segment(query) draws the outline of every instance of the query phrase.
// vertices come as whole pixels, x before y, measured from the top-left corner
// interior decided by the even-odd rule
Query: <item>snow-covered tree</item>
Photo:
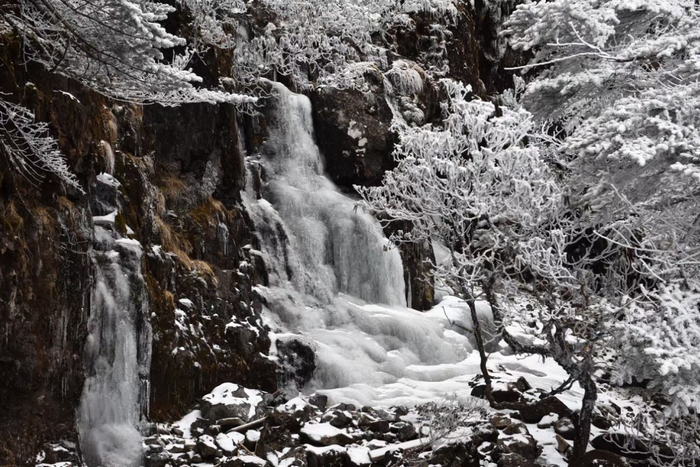
[[[245,82],[254,82],[263,74],[277,73],[291,77],[297,85],[304,87],[325,82],[341,87],[349,83],[345,79],[334,80],[349,64],[366,61],[376,63],[383,68],[387,63],[385,44],[381,39],[389,24],[410,24],[409,14],[420,13],[435,17],[436,21],[453,21],[458,15],[454,0],[408,0],[399,2],[392,0],[261,0],[260,5],[274,14],[275,21],[268,23],[264,29],[241,41],[236,60],[235,75]]]
[[[699,177],[700,117],[696,110],[700,104],[700,6],[693,0],[555,0],[526,2],[518,7],[506,23],[506,33],[513,48],[533,52],[534,57],[524,70],[537,73],[536,78],[530,82],[523,96],[523,103],[537,118],[562,125],[567,135],[563,148],[573,157],[635,161],[642,166],[659,159],[674,169]]]
[[[175,9],[171,6],[150,0],[93,0],[89,1],[65,0],[19,0],[13,7],[2,10],[2,20],[24,39],[26,58],[42,64],[50,71],[61,73],[77,80],[99,93],[118,100],[142,103],[155,102],[165,105],[175,105],[188,102],[249,102],[250,98],[217,90],[199,89],[194,85],[202,79],[187,69],[193,49],[186,47],[186,40],[167,32],[160,23]],[[170,60],[166,62],[163,49],[184,48],[183,53],[172,53]]]
[[[617,211],[597,212],[586,199],[568,189],[568,177],[555,168],[560,161],[552,141],[540,132],[532,116],[523,109],[497,108],[491,103],[470,99],[469,89],[458,83],[442,80],[447,97],[443,127],[395,125],[401,141],[395,150],[396,168],[386,174],[382,186],[369,188],[356,187],[366,206],[384,223],[400,220],[410,222],[411,230],[397,232],[392,239],[397,242],[438,241],[450,252],[448,260],[433,265],[435,279],[448,286],[470,306],[489,398],[490,380],[475,305],[477,298],[487,299],[507,343],[517,351],[554,358],[585,391],[582,408],[576,421],[577,435],[571,460],[579,459],[586,451],[590,430],[590,419],[598,393],[594,375],[600,362],[600,350],[616,346],[621,331],[620,320],[631,320],[648,331],[644,339],[652,340],[656,322],[646,317],[662,303],[657,299],[662,286],[681,277],[672,259],[693,263],[693,258],[665,236],[645,231],[645,215],[621,197]],[[700,319],[697,307],[683,307],[690,320]],[[679,345],[688,354],[696,354],[690,338]],[[661,354],[679,349],[656,347]],[[672,326],[681,325],[680,317]]]
[[[4,155],[9,165],[33,183],[39,182],[43,177],[45,172],[53,173],[65,183],[83,193],[83,191],[75,176],[68,167],[55,139],[49,135],[48,124],[35,121],[34,115],[26,108],[0,98],[0,150]]]

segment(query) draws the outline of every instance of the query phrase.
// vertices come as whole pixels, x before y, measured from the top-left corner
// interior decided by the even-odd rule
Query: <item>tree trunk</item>
[[[588,372],[583,372],[578,379],[579,382],[584,389],[584,396],[582,402],[582,408],[576,420],[574,421],[576,430],[573,450],[569,461],[570,465],[574,465],[577,461],[583,457],[586,452],[590,438],[591,422],[593,412],[597,398],[597,388],[595,382]]]

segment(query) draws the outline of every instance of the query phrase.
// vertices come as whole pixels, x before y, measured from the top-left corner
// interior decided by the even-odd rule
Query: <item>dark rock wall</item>
[[[52,174],[33,184],[8,165],[6,154],[0,154],[0,465],[28,465],[47,440],[75,439],[75,415],[84,383],[83,353],[94,273],[89,254],[92,243],[92,216],[106,214],[95,194],[104,189],[95,176],[111,169],[121,186],[115,196],[120,207],[115,227],[121,234],[141,241],[145,252],[143,270],[148,288],[154,338],[151,380],[151,420],[179,417],[202,395],[221,382],[234,381],[271,391],[276,388],[276,366],[262,355],[270,351],[266,328],[261,324],[259,303],[251,288],[257,280],[248,260],[247,245],[255,243],[251,224],[239,202],[239,191],[244,183],[243,154],[239,143],[235,109],[225,106],[194,105],[175,108],[141,107],[107,101],[77,84],[30,65],[24,67],[20,45],[5,36],[1,47],[0,88],[7,100],[24,105],[35,113],[38,121],[49,122],[71,169],[77,174],[86,194],[64,188]]]

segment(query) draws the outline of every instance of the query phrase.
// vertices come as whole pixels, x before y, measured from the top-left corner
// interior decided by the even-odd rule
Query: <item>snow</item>
[[[238,458],[245,464],[255,464],[260,466],[263,467],[266,465],[266,461],[256,456],[248,455],[244,455],[246,456],[239,456]]]
[[[341,435],[348,435],[347,431],[336,428],[329,423],[307,423],[300,431],[314,441],[318,442]]]
[[[216,444],[221,447],[221,449],[227,452],[230,452],[234,451],[236,445],[233,441],[227,434],[223,433],[219,433],[216,437]]]
[[[186,415],[179,421],[173,424],[173,426],[178,428],[184,432],[183,438],[191,438],[191,425],[197,420],[202,418],[202,414],[200,410],[194,410]]]
[[[347,448],[347,452],[352,463],[359,466],[366,465],[370,465],[372,462],[370,456],[370,452],[369,448],[365,447],[358,447],[352,446]]]
[[[246,395],[245,397],[238,397],[233,394],[242,387],[234,383],[223,383],[202,398],[213,405],[221,404],[228,405],[241,405],[246,403],[250,405],[249,413],[248,415],[249,419],[255,416],[257,406],[263,401],[262,392],[257,390],[243,388]]]

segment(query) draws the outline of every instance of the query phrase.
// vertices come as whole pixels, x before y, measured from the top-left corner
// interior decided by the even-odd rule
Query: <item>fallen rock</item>
[[[564,418],[559,419],[554,426],[555,433],[559,435],[563,438],[569,440],[574,440],[576,430],[572,420],[567,417],[562,417]]]
[[[204,396],[200,405],[200,409],[203,417],[212,422],[220,419],[233,418],[238,418],[246,422],[262,417],[265,413],[268,403],[271,399],[270,395],[262,391],[249,389],[234,383],[225,383],[218,386],[210,393]]]
[[[211,459],[221,457],[222,454],[217,445],[213,437],[205,434],[199,437],[197,441],[198,450],[201,455],[203,459]]]
[[[345,467],[350,461],[347,451],[343,448],[339,446],[316,447],[308,446],[306,450],[307,467]]]
[[[346,431],[338,429],[329,423],[317,423],[311,422],[304,425],[300,431],[301,434],[307,438],[310,443],[323,446],[339,445],[342,446],[353,443],[353,439]]]

